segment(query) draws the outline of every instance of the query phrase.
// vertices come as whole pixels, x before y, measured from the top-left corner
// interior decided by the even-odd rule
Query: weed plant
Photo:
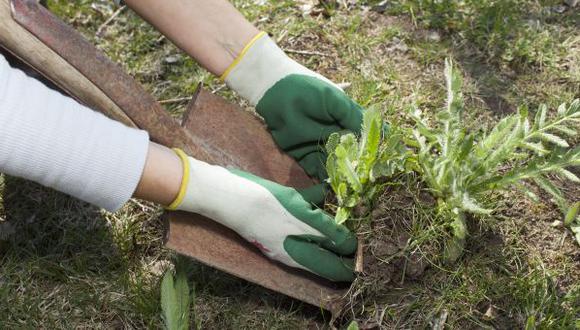
[[[464,103],[461,91],[462,77],[448,59],[445,66],[445,80],[447,88],[447,105],[435,114],[434,120],[427,119],[417,107],[411,107],[408,113],[414,124],[412,128],[391,127],[385,130],[379,111],[374,108],[365,113],[361,136],[357,139],[354,134],[332,135],[327,144],[329,182],[337,196],[338,204],[336,220],[339,224],[348,220],[357,204],[370,205],[378,190],[377,180],[384,178],[391,181],[396,180],[398,175],[412,171],[418,174],[436,201],[437,212],[449,219],[448,225],[452,235],[445,248],[445,259],[453,263],[463,252],[467,235],[466,214],[485,216],[490,215],[495,207],[489,203],[491,193],[514,186],[536,201],[538,197],[523,182],[532,182],[549,195],[565,214],[565,221],[579,238],[578,203],[569,206],[559,188],[550,179],[550,175],[578,184],[580,179],[566,167],[580,165],[580,146],[571,148],[566,139],[576,136],[580,115],[580,100],[576,99],[570,105],[562,104],[553,116],[549,116],[547,107],[543,105],[539,107],[533,120],[529,119],[528,108],[520,107],[518,113],[504,118],[489,132],[468,132],[463,121]]]

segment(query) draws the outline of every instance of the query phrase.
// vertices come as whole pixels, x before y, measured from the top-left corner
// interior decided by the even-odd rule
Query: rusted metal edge
[[[200,94],[203,89],[204,85],[203,82],[200,81],[196,87],[192,96],[184,112],[182,117],[181,124],[182,127],[186,127],[186,124],[189,118],[194,118],[195,107],[193,106],[196,104]]]
[[[35,0],[11,0],[11,5],[13,18],[22,26],[70,64],[86,77],[98,88],[115,102],[139,128],[147,130],[153,140],[162,144],[182,148],[191,155],[213,164],[214,158],[207,152],[211,147],[189,135],[164,109],[164,108],[131,77],[126,74],[119,66],[108,59],[106,55],[96,48],[75,30],[63,22]]]
[[[120,121],[129,126],[136,126],[119,107],[90,81],[52,50],[45,45],[32,34],[13,19],[10,0],[0,0],[0,46],[8,52],[33,69],[81,103],[94,109],[99,109],[105,114]]]
[[[327,310],[337,316],[343,306],[342,298],[346,294],[348,287],[328,281],[303,270],[292,268],[266,258],[260,251],[234,232],[203,216],[180,212],[172,212],[165,215],[166,219],[169,224],[169,230],[166,245],[174,250],[185,255],[192,256],[197,260],[202,263],[283,294]]]

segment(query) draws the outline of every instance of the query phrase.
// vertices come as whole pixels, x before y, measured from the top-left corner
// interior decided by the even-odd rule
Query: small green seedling
[[[392,177],[406,170],[408,152],[402,142],[401,132],[396,128],[390,128],[384,123],[379,110],[375,108],[371,108],[364,113],[362,131],[359,139],[352,133],[341,135],[333,133],[328,140],[326,147],[328,154],[326,166],[329,177],[328,181],[336,194],[338,205],[335,220],[339,225],[351,218],[353,208],[359,205],[370,206],[380,188],[376,181],[382,177]]]
[[[187,282],[187,278],[186,271],[180,267],[176,267],[175,277],[172,270],[167,270],[163,278],[161,285],[161,300],[162,316],[164,323],[165,329],[170,330],[186,330],[190,328],[190,310],[193,297],[193,291],[191,291]]]
[[[350,322],[346,329],[347,330],[359,330],[359,326],[357,322],[353,320],[353,321]]]
[[[569,209],[566,215],[564,222],[565,225],[570,227],[571,230],[575,236],[575,237],[577,241],[579,245],[580,243],[580,217],[578,216],[580,207],[580,202],[575,202]]]

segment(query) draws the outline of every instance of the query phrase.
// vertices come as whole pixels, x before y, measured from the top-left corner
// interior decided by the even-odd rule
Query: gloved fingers
[[[328,109],[332,116],[339,124],[343,128],[351,131],[356,134],[360,133],[363,120],[363,115],[364,109],[359,105],[348,97],[343,91],[338,94],[338,92],[335,96],[328,99],[329,102]]]
[[[328,184],[324,183],[313,185],[307,188],[297,190],[300,195],[308,202],[315,205],[321,206],[324,204],[328,190]]]
[[[284,242],[284,249],[294,261],[316,274],[320,276],[336,282],[348,282],[354,280],[354,259],[341,257],[319,246],[318,244],[304,240],[298,236],[288,236]]]
[[[303,169],[307,172],[307,174],[317,179],[322,182],[322,181],[326,180],[328,176],[326,170],[326,155],[322,151],[324,146],[320,146],[320,151],[315,151],[311,152],[299,159],[299,163]]]
[[[320,241],[322,246],[324,246],[338,254],[345,255],[350,255],[355,252],[357,244],[356,236],[343,225],[338,225],[330,215],[319,209],[314,206],[306,200],[293,188],[286,187],[246,172],[235,170],[230,170],[230,172],[239,175],[260,185],[272,193],[281,205],[287,211],[298,220],[318,231],[326,240]],[[315,237],[311,239],[306,239],[314,242],[320,239]]]
[[[306,203],[303,199],[299,197],[300,200],[294,200],[295,205],[288,205],[287,209],[298,219],[321,233],[323,235],[301,235],[299,236],[309,241],[318,243],[325,248],[338,254],[343,255],[352,255],[356,251],[357,245],[357,240],[355,235],[343,225],[337,224],[332,216],[320,209]]]
[[[311,204],[307,204],[305,200],[299,198],[294,200],[294,205],[289,204],[287,208],[296,218],[320,232],[322,235],[312,236],[314,235],[299,235],[309,241],[314,242],[327,249],[341,255],[352,255],[356,251],[357,245],[356,235],[349,230],[344,225],[340,225],[335,222],[333,217],[324,211],[316,207]]]
[[[332,240],[328,237],[324,237],[311,235],[298,235],[295,237],[299,237],[305,241],[309,241],[315,243],[319,246],[338,255],[343,256],[352,256],[356,252],[357,246],[357,239],[355,235],[348,231],[347,231],[337,240]]]

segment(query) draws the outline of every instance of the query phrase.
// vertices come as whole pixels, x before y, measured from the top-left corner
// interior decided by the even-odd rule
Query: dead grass
[[[580,316],[580,253],[567,230],[549,225],[561,216],[547,198],[537,205],[526,201],[514,192],[495,197],[502,203],[497,218],[484,221],[472,218],[468,251],[457,265],[443,266],[437,260],[438,238],[443,234],[440,221],[429,209],[429,199],[412,178],[402,186],[389,188],[376,207],[368,253],[383,261],[365,265],[372,272],[356,281],[351,291],[351,302],[341,321],[359,320],[361,325],[389,328],[422,328],[443,325],[448,328],[522,328],[531,320],[539,328],[571,328]],[[474,128],[481,128],[523,103],[533,106],[543,101],[552,106],[580,95],[577,31],[569,26],[576,14],[550,17],[549,30],[557,40],[567,40],[566,52],[557,53],[555,66],[514,66],[486,60],[487,53],[474,41],[440,29],[426,27],[417,11],[414,16],[403,10],[411,1],[393,1],[384,14],[368,10],[378,1],[365,1],[347,8],[329,0],[330,8],[314,15],[304,15],[296,1],[233,1],[259,27],[270,32],[284,49],[308,51],[312,54],[291,54],[294,58],[337,82],[349,82],[348,93],[364,106],[383,104],[389,121],[401,121],[401,110],[413,102],[426,109],[438,107],[443,101],[442,63],[445,57],[453,56],[466,76],[466,100],[475,111],[470,115]],[[161,245],[160,209],[135,201],[111,215],[33,184],[0,176],[0,227],[5,234],[6,222],[13,229],[8,238],[0,238],[0,328],[159,328],[159,284],[161,274],[174,256]],[[104,29],[102,38],[94,36],[97,29],[113,12],[108,1],[52,1],[50,7],[83,33],[132,74],[159,100],[190,96],[199,81],[238,103],[239,99],[146,24],[127,10]],[[196,313],[202,328],[318,328],[329,322],[318,310],[194,263],[189,275],[197,290]],[[178,115],[187,102],[173,102],[167,108]],[[529,1],[532,12],[555,4]],[[580,196],[577,186],[568,188],[569,198]]]

